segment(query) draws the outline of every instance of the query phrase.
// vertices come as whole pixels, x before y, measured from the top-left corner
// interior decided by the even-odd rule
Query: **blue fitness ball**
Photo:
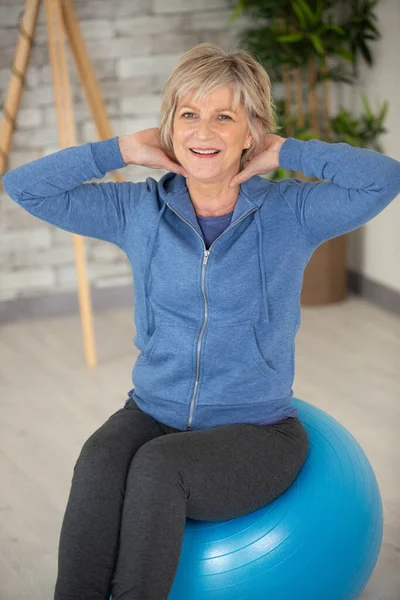
[[[309,454],[299,474],[287,491],[263,508],[231,520],[214,522],[198,521],[187,518],[178,567],[168,600],[264,600],[269,597],[278,600],[352,600],[358,598],[371,576],[379,555],[383,532],[383,514],[381,497],[374,472],[364,452],[353,436],[337,421],[325,412],[306,402],[293,397],[293,405],[298,409],[299,417],[309,436]]]

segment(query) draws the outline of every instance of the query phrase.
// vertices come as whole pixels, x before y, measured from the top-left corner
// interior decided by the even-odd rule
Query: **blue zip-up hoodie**
[[[257,175],[242,183],[230,224],[207,250],[183,176],[168,172],[158,181],[151,177],[142,182],[86,182],[127,165],[122,159],[117,136],[109,139],[64,149],[16,168],[4,176],[3,185],[10,197],[36,217],[71,232],[112,242],[126,253],[133,271],[135,336],[134,343],[140,352],[132,372],[133,389],[129,393],[141,408],[162,423],[183,430],[195,430],[233,423],[272,423],[298,413],[292,404],[294,371],[295,337],[300,324],[300,296],[304,270],[316,247],[325,241],[360,227],[379,213],[400,193],[400,162],[383,154],[342,143],[286,139],[280,150],[279,161],[282,167],[318,177],[321,181],[305,183],[296,177],[274,182]]]

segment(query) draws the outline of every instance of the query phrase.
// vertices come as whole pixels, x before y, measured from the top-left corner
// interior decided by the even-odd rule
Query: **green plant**
[[[382,126],[389,109],[386,100],[375,116],[366,98],[362,95],[364,113],[357,118],[340,105],[338,115],[331,116],[329,108],[331,81],[351,85],[357,77],[360,60],[364,60],[370,67],[374,64],[370,44],[381,37],[375,23],[377,18],[374,12],[378,0],[301,0],[239,0],[229,22],[233,22],[243,14],[257,25],[247,28],[239,36],[239,45],[246,48],[258,57],[270,76],[272,85],[282,84],[284,88],[284,98],[274,98],[280,135],[306,140],[314,138],[337,142],[343,141],[355,146],[368,147],[382,151],[376,138],[387,130]],[[274,179],[291,176],[286,170],[279,169],[269,178]],[[320,85],[323,89],[323,103],[318,102],[317,90]],[[302,108],[308,101],[308,111]],[[292,98],[295,93],[296,103]]]
[[[388,101],[384,102],[380,110],[379,114],[375,116],[372,112],[365,95],[362,96],[365,113],[359,119],[351,118],[351,114],[341,106],[340,111],[338,115],[331,119],[332,126],[338,137],[344,141],[354,146],[364,147],[368,147],[383,153],[381,145],[377,140],[378,136],[387,131],[383,126],[383,122],[387,114],[388,106]]]

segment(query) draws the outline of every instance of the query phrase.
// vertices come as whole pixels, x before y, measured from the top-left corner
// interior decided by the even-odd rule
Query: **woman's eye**
[[[192,115],[195,113],[187,112],[182,114],[183,117],[186,117],[186,115]],[[223,114],[218,116],[223,117],[227,117],[225,118],[230,119],[232,118],[228,115],[225,115]],[[225,120],[224,118],[223,120]]]

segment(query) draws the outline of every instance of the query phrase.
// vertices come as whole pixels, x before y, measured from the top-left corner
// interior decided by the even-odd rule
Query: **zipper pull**
[[[207,262],[209,254],[209,250],[205,250],[204,253],[203,264],[202,262],[203,266],[207,264]]]

